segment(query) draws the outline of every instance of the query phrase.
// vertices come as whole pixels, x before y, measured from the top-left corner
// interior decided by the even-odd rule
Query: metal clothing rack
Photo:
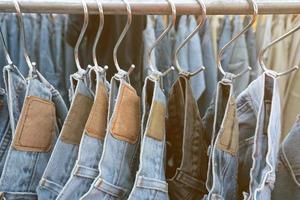
[[[22,12],[33,13],[61,13],[76,14],[83,13],[81,0],[19,0],[19,2]],[[208,15],[241,15],[252,14],[252,10],[249,6],[247,0],[205,0]],[[259,9],[259,14],[300,14],[300,0],[256,0]],[[137,15],[142,15],[155,14],[159,15],[170,14],[170,9],[166,0],[128,0],[131,6],[132,14]],[[201,14],[201,10],[195,0],[173,0],[176,6],[177,14]],[[101,0],[105,14],[115,15],[120,14],[126,14],[126,7],[122,0]],[[13,0],[0,0],[0,12],[15,12]],[[98,12],[97,5],[95,0],[86,0],[89,9],[89,13],[94,14]]]

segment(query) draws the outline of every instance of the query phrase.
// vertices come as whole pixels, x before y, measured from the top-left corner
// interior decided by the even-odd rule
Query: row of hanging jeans
[[[70,89],[71,106],[68,110],[55,82],[42,68],[44,62],[39,62],[37,70],[27,72],[25,66],[19,63],[5,66],[3,72],[4,89],[0,91],[0,129],[1,133],[0,152],[0,163],[2,174],[0,180],[1,199],[92,199],[154,199],[159,200],[170,199],[174,200],[190,199],[296,199],[300,193],[297,178],[297,155],[292,148],[298,144],[298,120],[280,148],[281,126],[281,105],[279,82],[271,72],[260,75],[258,71],[243,75],[244,79],[234,79],[233,73],[237,73],[250,63],[250,49],[253,54],[254,35],[250,32],[239,40],[228,52],[222,61],[229,72],[223,77],[218,77],[214,62],[214,50],[209,20],[200,32],[182,51],[179,60],[186,69],[192,71],[194,67],[203,64],[208,69],[191,79],[185,76],[171,73],[162,81],[145,67],[142,95],[131,85],[129,76],[117,72],[108,83],[105,70],[99,67],[89,67],[83,72],[74,73],[67,78]],[[196,25],[196,19],[192,16],[182,16],[179,22],[177,31],[173,30],[168,38],[164,39],[152,59],[162,71],[171,65],[172,50]],[[148,17],[147,26],[144,32],[145,49],[150,46],[152,41],[164,28],[163,18],[159,16],[153,19]],[[226,17],[222,21],[221,34],[218,44],[228,40],[243,27],[241,18],[235,17],[232,22]],[[286,192],[288,188],[294,189],[287,196]],[[51,16],[45,14],[45,19],[51,20]],[[7,40],[8,48],[12,44]]]

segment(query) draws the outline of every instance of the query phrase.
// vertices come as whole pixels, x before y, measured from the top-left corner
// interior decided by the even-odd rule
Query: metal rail
[[[22,12],[37,13],[65,13],[74,14],[83,13],[82,9],[81,0],[19,0]],[[206,0],[207,14],[210,15],[236,15],[251,14],[251,10],[246,0]],[[300,14],[300,0],[257,0],[259,10],[259,14]],[[159,14],[157,15],[169,14],[170,12],[167,1],[163,0],[129,0],[132,9],[132,13],[136,15]],[[200,14],[201,12],[199,6],[195,0],[174,0],[178,14]],[[102,0],[104,13],[113,15],[122,14],[126,14],[126,9],[124,3],[120,0]],[[15,12],[14,5],[12,0],[0,0],[0,12]],[[96,1],[92,0],[86,0],[88,5],[89,11],[91,13],[98,13]]]

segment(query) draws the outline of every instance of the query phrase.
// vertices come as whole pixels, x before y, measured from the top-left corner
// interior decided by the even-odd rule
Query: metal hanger
[[[26,45],[26,41],[24,27],[23,18],[18,1],[16,0],[14,0],[14,4],[17,14],[19,26],[20,31],[21,35],[20,37],[21,41],[21,43],[23,46],[23,54],[25,58],[27,64],[29,68],[29,72],[31,75],[31,73],[36,71],[36,64],[35,62],[31,62],[31,60],[30,60]]]
[[[4,52],[6,61],[8,65],[13,65],[13,63],[10,56],[8,52],[8,49],[3,35],[1,27],[0,28],[0,34],[1,40],[3,47]]]
[[[217,64],[218,68],[223,75],[224,77],[226,74],[227,73],[223,70],[221,62],[222,56],[226,49],[234,42],[243,34],[248,31],[248,30],[255,22],[258,15],[258,6],[256,2],[253,1],[255,0],[247,0],[250,6],[251,5],[253,9],[253,14],[250,22],[244,27],[242,31],[241,31],[237,34],[226,44],[225,45],[220,51],[217,57]],[[243,71],[238,74],[234,75],[233,78],[236,78],[241,76],[252,69],[252,68],[248,66],[249,67],[243,70]]]
[[[260,66],[264,72],[269,72],[276,77],[277,77],[281,76],[286,75],[293,72],[294,71],[299,69],[299,66],[295,66],[290,69],[283,72],[275,72],[268,69],[265,64],[263,60],[264,55],[267,50],[274,45],[282,40],[286,38],[297,31],[300,30],[300,23],[299,25],[283,35],[271,42],[264,48],[259,52],[259,62]]]
[[[130,67],[127,72],[121,69],[119,65],[119,63],[117,57],[117,52],[120,45],[129,29],[131,25],[132,19],[132,14],[130,5],[127,0],[121,0],[126,4],[127,14],[127,21],[126,25],[123,30],[117,42],[114,47],[113,52],[113,59],[114,63],[119,75],[127,75],[127,76],[132,72],[135,67],[135,66],[133,63]]]
[[[202,1],[204,0],[196,0],[197,2],[200,6],[202,10],[202,16],[201,21],[197,26],[195,30],[188,36],[185,38],[183,42],[179,45],[175,51],[174,56],[174,60],[175,66],[179,73],[180,74],[182,74],[188,77],[194,76],[205,69],[205,67],[201,66],[196,71],[192,72],[184,71],[182,67],[180,66],[178,58],[179,51],[186,45],[189,41],[202,27],[207,17],[206,14],[206,7],[204,2]]]
[[[81,0],[84,13],[84,22],[80,32],[80,34],[76,43],[74,50],[74,54],[76,66],[79,74],[84,74],[85,72],[85,71],[81,66],[79,58],[79,48],[80,44],[82,41],[84,37],[84,35],[87,29],[89,21],[89,15],[87,5],[88,4],[84,1],[86,0]]]
[[[172,20],[169,20],[168,26],[167,27],[159,36],[154,43],[150,48],[148,54],[148,60],[149,68],[151,69],[152,73],[160,76],[161,77],[166,76],[170,71],[174,70],[174,67],[172,66],[164,72],[159,72],[153,65],[151,61],[151,56],[155,47],[157,47],[157,46],[166,35],[170,32],[171,28],[175,26],[176,20],[176,7],[173,1],[171,0],[167,0],[167,1],[170,6],[172,14]]]

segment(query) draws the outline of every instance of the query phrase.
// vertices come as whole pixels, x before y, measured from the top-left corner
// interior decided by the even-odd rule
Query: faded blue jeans
[[[39,199],[44,199],[46,200],[55,199],[63,188],[70,176],[76,161],[78,154],[79,145],[84,128],[86,122],[92,106],[93,100],[93,96],[89,90],[87,84],[87,74],[77,74],[77,73],[72,76],[74,80],[71,82],[77,82],[76,88],[72,103],[66,119],[64,123],[58,139],[56,143],[52,154],[39,185],[37,192]],[[79,116],[78,113],[82,113]]]
[[[143,90],[143,94],[142,98],[143,106],[142,131],[144,134],[141,144],[140,165],[135,179],[135,183],[128,200],[146,200],[150,199],[155,200],[168,200],[168,185],[166,181],[165,174],[166,150],[165,124],[166,112],[166,98],[160,86],[160,80],[153,78],[151,75],[146,78]]]

